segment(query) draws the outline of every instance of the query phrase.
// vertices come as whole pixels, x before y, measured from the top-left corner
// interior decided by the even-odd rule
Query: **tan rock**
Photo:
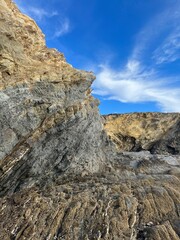
[[[66,62],[62,54],[53,49],[46,49],[43,34],[32,19],[20,13],[16,6],[9,0],[0,0],[0,239],[5,240],[17,239],[32,240],[85,240],[103,239],[108,240],[136,240],[147,239],[178,240],[180,235],[179,226],[180,221],[179,216],[180,196],[179,163],[180,159],[177,154],[172,156],[151,154],[147,151],[137,152],[116,152],[113,144],[105,134],[97,106],[99,102],[91,96],[90,86],[94,78],[93,74],[75,69]],[[114,137],[120,142],[119,134],[126,133],[126,141],[122,142],[123,149],[131,150],[131,140],[136,138],[145,147],[158,139],[164,141],[160,147],[165,146],[171,134],[176,137],[175,148],[178,137],[178,124],[179,114],[169,114],[161,116],[161,114],[137,114],[119,117],[109,116],[106,127],[114,141]]]
[[[104,127],[110,137],[114,142],[120,151],[131,151],[148,150],[154,152],[161,153],[159,152],[165,153],[176,154],[180,152],[180,114],[178,113],[167,114],[159,113],[134,113],[130,114],[122,114],[110,115],[104,116]]]

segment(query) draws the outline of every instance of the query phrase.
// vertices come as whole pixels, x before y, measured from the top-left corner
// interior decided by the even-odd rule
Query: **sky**
[[[99,99],[101,103],[99,107],[101,114],[139,112],[180,112],[180,0],[82,0],[33,0],[29,1],[25,0],[14,0],[21,11],[34,19],[42,30],[46,37],[46,42],[48,47],[55,48],[64,53],[66,60],[76,68],[95,72],[96,78],[92,86],[94,96]]]

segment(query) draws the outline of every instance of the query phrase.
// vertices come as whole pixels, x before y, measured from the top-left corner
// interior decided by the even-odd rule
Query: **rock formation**
[[[171,154],[173,155],[180,154],[180,113],[171,113],[167,114],[161,113],[134,113],[130,114],[114,114],[103,116],[104,122],[104,127],[112,140],[116,145],[117,149],[121,151],[136,151],[147,150],[152,153],[165,154]]]
[[[45,45],[43,34],[32,19],[20,13],[15,4],[8,0],[0,0],[0,140],[0,239],[5,240],[52,240],[57,239],[61,240],[130,239],[152,239],[157,240],[164,239],[175,240],[179,239],[180,233],[179,221],[180,207],[179,178],[180,174],[179,168],[180,162],[179,155],[165,155],[153,154],[144,151],[137,153],[126,152],[122,153],[115,151],[115,145],[109,139],[104,130],[101,118],[98,111],[98,101],[91,96],[91,84],[95,77],[92,73],[77,70],[67,63],[63,55],[54,49],[48,49]]]

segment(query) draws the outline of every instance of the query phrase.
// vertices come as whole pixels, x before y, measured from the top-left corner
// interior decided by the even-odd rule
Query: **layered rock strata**
[[[38,179],[47,174],[52,175],[72,170],[78,173],[86,170],[93,173],[99,171],[99,168],[103,169],[105,156],[102,145],[104,144],[102,140],[105,136],[102,130],[102,125],[97,107],[98,103],[91,95],[90,85],[94,79],[93,74],[75,69],[65,61],[64,56],[53,49],[46,49],[43,35],[34,22],[26,16],[22,15],[10,1],[1,1],[1,37],[0,41],[1,53],[0,63],[1,75],[0,84],[1,88],[0,97],[0,121],[1,135],[0,156],[1,160],[0,164],[1,168],[1,193],[6,192],[12,188],[18,188],[21,183],[25,184],[24,176],[26,176],[27,184],[31,184]]]
[[[180,173],[179,168],[180,162],[179,155],[172,156],[152,154],[148,152],[132,153],[127,152],[121,153],[115,151],[114,145],[109,139],[104,131],[102,122],[97,108],[98,102],[91,95],[90,85],[94,79],[93,74],[75,69],[67,63],[63,55],[55,50],[46,48],[43,35],[32,19],[20,13],[16,6],[9,0],[0,0],[0,140],[0,239],[5,240],[19,239],[36,240],[61,240],[130,239],[152,239],[156,240],[165,239],[178,240],[180,235],[179,228],[180,203],[179,182]]]
[[[170,113],[166,114],[162,113],[133,113],[131,114],[114,114],[103,116],[104,123],[104,127],[108,134],[112,140],[116,145],[117,149],[121,151],[136,151],[147,150],[152,153],[163,154],[168,154],[173,155],[180,154],[180,113]]]

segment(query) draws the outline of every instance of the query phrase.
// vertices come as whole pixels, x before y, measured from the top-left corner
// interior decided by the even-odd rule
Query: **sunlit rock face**
[[[102,140],[105,136],[102,130],[102,125],[97,107],[98,103],[91,95],[90,87],[94,77],[92,73],[77,70],[67,63],[62,55],[53,49],[47,49],[44,42],[44,37],[40,30],[32,20],[26,16],[22,15],[10,1],[1,1],[1,26],[0,24],[1,37],[0,41],[1,53],[0,63],[1,75],[0,83],[1,89],[0,95],[1,133],[0,152],[2,175],[1,191],[6,193],[11,187],[19,188],[21,184],[26,184],[24,177],[26,174],[27,184],[31,184],[35,181],[40,179],[47,174],[53,176],[60,173],[74,171],[78,173],[86,170],[91,173],[98,172],[101,167],[102,170],[106,158],[103,149],[103,142]],[[22,170],[24,173],[22,177]]]
[[[161,113],[133,113],[131,114],[119,114],[103,116],[104,122],[104,127],[110,137],[116,145],[117,149],[121,151],[136,151],[147,150],[153,153],[164,154],[168,154],[173,155],[180,154],[180,113],[171,113],[167,114]]]
[[[156,240],[165,239],[179,239],[179,203],[180,195],[179,190],[180,160],[178,154],[172,156],[164,151],[163,154],[152,154],[147,151],[133,153],[128,151],[121,153],[116,151],[115,144],[107,137],[97,108],[98,102],[91,95],[91,84],[94,79],[94,74],[83,71],[77,70],[67,63],[63,55],[54,49],[48,49],[45,45],[43,34],[32,19],[20,13],[16,6],[9,0],[0,0],[0,239],[5,240],[15,239],[40,240],[58,240],[128,239],[152,239]],[[175,124],[175,119],[171,121]]]

